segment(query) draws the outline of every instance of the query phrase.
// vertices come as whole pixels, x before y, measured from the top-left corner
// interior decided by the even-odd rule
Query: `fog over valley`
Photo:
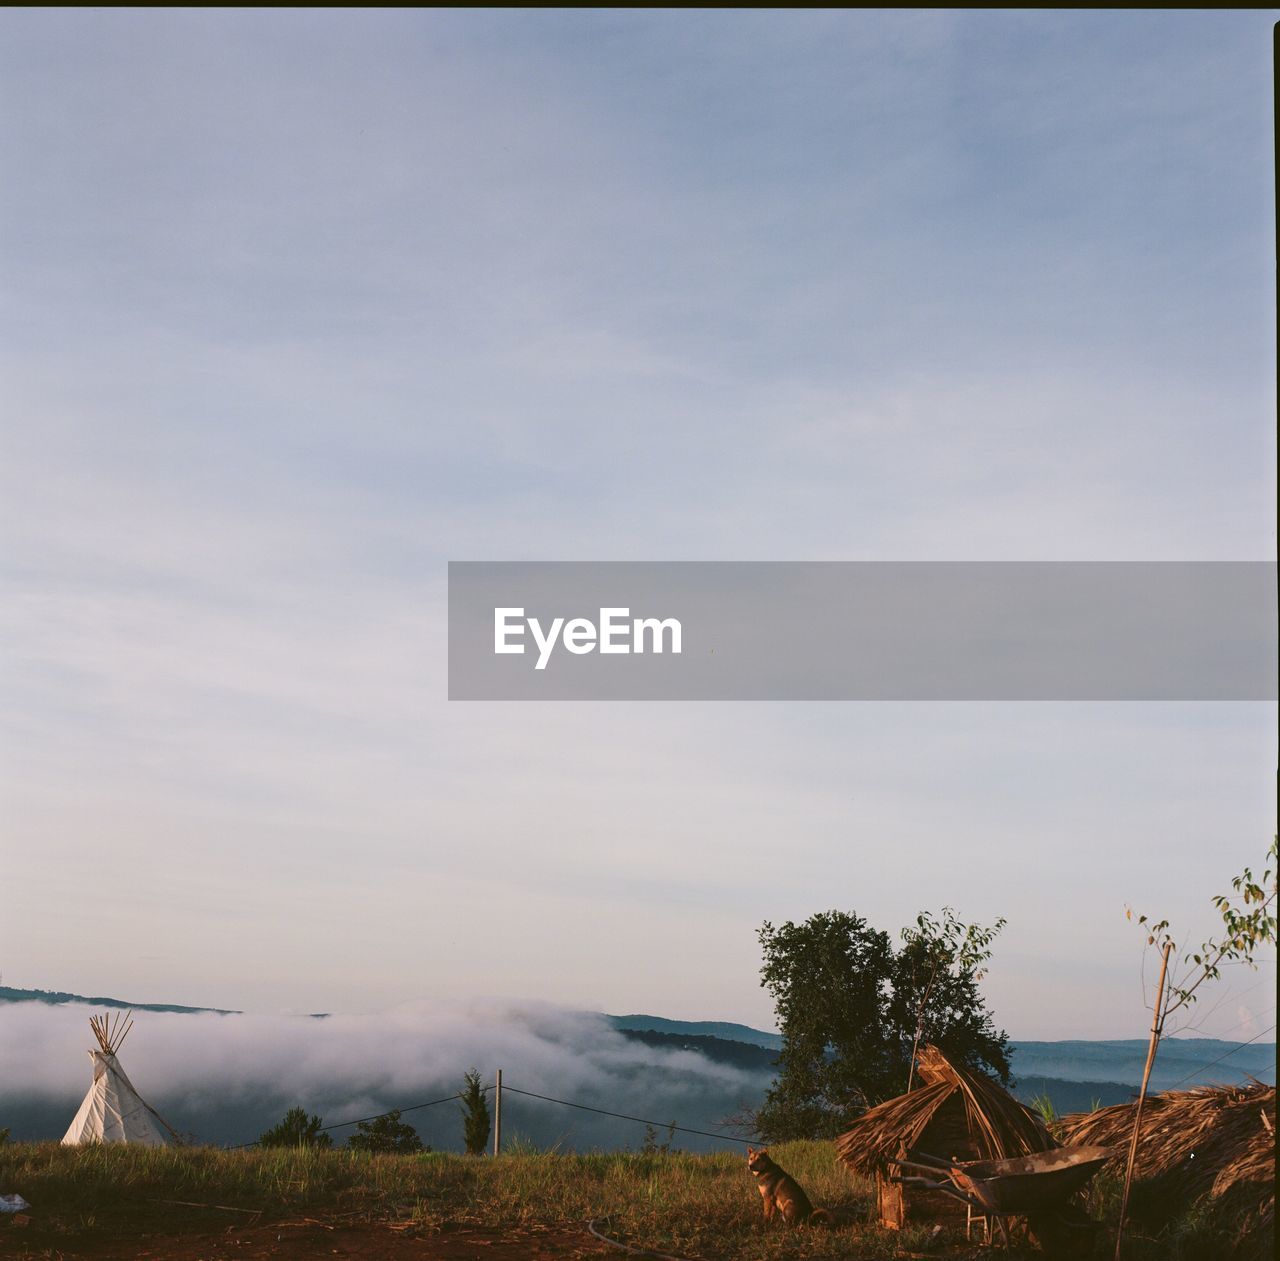
[[[618,1017],[532,1001],[460,1001],[435,999],[412,1002],[371,1014],[292,1015],[136,1008],[134,1030],[121,1051],[120,1060],[137,1089],[179,1132],[209,1144],[249,1143],[290,1108],[299,1105],[332,1125],[449,1096],[461,1088],[463,1073],[474,1065],[489,1083],[498,1067],[504,1070],[504,1137],[570,1150],[639,1147],[646,1137],[643,1124],[530,1098],[519,1090],[693,1130],[723,1131],[726,1118],[759,1105],[772,1079],[777,1034],[721,1022],[691,1022],[636,1015]],[[75,996],[7,988],[0,992],[0,1059],[7,1067],[0,1089],[0,1122],[17,1139],[60,1139],[90,1081],[88,1016],[97,1009]],[[1047,1094],[1060,1112],[1125,1101],[1140,1076],[1145,1048],[1141,1040],[1013,1043],[1011,1059],[1021,1098]],[[1209,1039],[1167,1041],[1154,1083],[1156,1088],[1257,1077],[1274,1082],[1275,1043],[1259,1041],[1245,1047]],[[461,1148],[459,1105],[448,1102],[403,1114],[437,1151]],[[679,1133],[673,1142],[690,1151],[731,1145],[705,1135]],[[338,1144],[355,1132],[353,1126],[333,1131]]]

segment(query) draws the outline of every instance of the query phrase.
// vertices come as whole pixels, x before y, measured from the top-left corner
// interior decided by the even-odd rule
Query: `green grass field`
[[[962,1218],[933,1240],[928,1222],[898,1232],[882,1231],[873,1221],[873,1188],[838,1165],[830,1142],[796,1142],[770,1148],[777,1161],[800,1181],[816,1205],[843,1210],[847,1221],[840,1229],[765,1227],[758,1195],[740,1152],[696,1155],[677,1152],[572,1154],[536,1151],[517,1142],[499,1159],[436,1153],[407,1156],[372,1156],[343,1150],[171,1148],[0,1143],[0,1193],[20,1192],[31,1204],[32,1225],[20,1236],[27,1255],[52,1255],[81,1241],[118,1240],[124,1257],[130,1238],[206,1233],[237,1222],[266,1223],[304,1217],[351,1223],[406,1223],[425,1235],[465,1226],[491,1229],[583,1225],[594,1218],[606,1233],[630,1245],[691,1258],[782,1261],[786,1259],[946,1257],[997,1255],[965,1242]],[[1132,1235],[1128,1253],[1136,1261],[1188,1261],[1219,1256],[1213,1237],[1200,1237],[1191,1220],[1153,1240]],[[1115,1188],[1105,1176],[1095,1183],[1087,1207],[1095,1218],[1114,1219]],[[1040,1255],[1016,1239],[1007,1259]],[[1104,1236],[1095,1241],[1094,1255],[1110,1255]],[[11,1226],[0,1222],[0,1254]]]
[[[926,1237],[927,1227],[886,1233],[871,1224],[872,1189],[840,1168],[830,1143],[792,1143],[771,1149],[782,1165],[801,1181],[816,1204],[847,1209],[854,1221],[842,1230],[764,1228],[758,1195],[741,1154],[625,1153],[561,1154],[515,1150],[496,1159],[432,1153],[416,1156],[368,1156],[341,1150],[87,1147],[16,1143],[0,1146],[0,1188],[18,1190],[32,1205],[43,1236],[128,1238],[132,1234],[176,1232],[219,1224],[218,1210],[187,1207],[170,1201],[262,1212],[266,1220],[303,1214],[375,1221],[412,1221],[428,1232],[456,1223],[498,1227],[608,1219],[601,1228],[632,1245],[696,1257],[801,1258],[901,1256]]]

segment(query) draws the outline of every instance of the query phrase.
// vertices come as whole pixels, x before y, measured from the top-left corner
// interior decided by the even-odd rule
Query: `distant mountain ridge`
[[[54,1005],[76,1003],[99,1007],[168,1013],[187,1014],[211,1013],[226,1015],[244,1014],[236,1009],[221,1009],[173,1004],[135,1003],[103,996],[85,996],[69,992],[14,988],[0,985],[0,1002],[12,1002],[33,1001]]]
[[[1010,1042],[1011,1068],[1021,1096],[1039,1082],[1050,1095],[1071,1093],[1074,1107],[1087,1107],[1095,1096],[1104,1104],[1123,1101],[1140,1081],[1148,1045],[1147,1038],[1123,1039]],[[1157,1091],[1210,1083],[1236,1083],[1251,1077],[1274,1085],[1276,1074],[1276,1042],[1234,1043],[1217,1039],[1169,1037],[1163,1040],[1151,1082]],[[623,1033],[650,1031],[673,1037],[720,1039],[778,1051],[782,1043],[780,1035],[733,1023],[685,1021],[637,1014],[607,1017]]]
[[[762,1074],[770,1078],[774,1075],[777,1053],[769,1048],[750,1043],[713,1036],[677,1033],[637,1028],[619,1028],[618,1032],[627,1039],[665,1050],[682,1050],[696,1053],[715,1063],[728,1064],[746,1071]]]
[[[1148,1047],[1147,1038],[1133,1039],[1043,1041],[1012,1041],[1010,1059],[1014,1074],[1020,1081],[1040,1076],[1086,1083],[1124,1083],[1136,1085],[1140,1082]],[[1216,1039],[1167,1037],[1162,1041],[1152,1077],[1152,1087],[1158,1092],[1204,1084],[1234,1084],[1253,1078],[1274,1085],[1276,1078],[1276,1042],[1230,1042]]]
[[[781,1035],[730,1022],[710,1021],[684,1021],[639,1014],[618,1016],[610,1015],[606,1017],[616,1029],[624,1031],[650,1031],[668,1034],[716,1038],[763,1047],[776,1051],[782,1049]]]

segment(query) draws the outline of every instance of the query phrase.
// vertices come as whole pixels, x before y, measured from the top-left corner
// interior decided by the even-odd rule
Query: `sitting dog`
[[[769,1155],[767,1149],[747,1148],[747,1166],[755,1178],[763,1201],[764,1218],[767,1224],[779,1213],[789,1226],[803,1224],[831,1224],[830,1214],[826,1210],[814,1208],[804,1191],[793,1177],[786,1173]]]

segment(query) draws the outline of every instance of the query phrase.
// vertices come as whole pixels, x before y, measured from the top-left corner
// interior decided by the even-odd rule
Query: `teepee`
[[[132,1143],[150,1146],[160,1146],[179,1141],[175,1132],[138,1094],[117,1060],[117,1052],[133,1026],[131,1014],[123,1018],[117,1013],[114,1019],[106,1015],[90,1017],[90,1024],[100,1048],[88,1052],[93,1062],[93,1082],[62,1141],[62,1145],[79,1145],[91,1143]]]

